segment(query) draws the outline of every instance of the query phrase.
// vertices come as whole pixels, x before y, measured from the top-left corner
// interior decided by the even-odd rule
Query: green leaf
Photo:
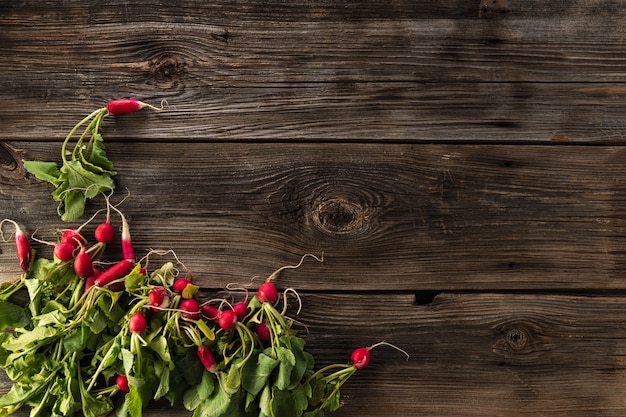
[[[90,329],[84,322],[81,326],[76,328],[68,333],[63,339],[63,345],[64,349],[68,352],[77,352],[83,350],[89,338],[90,334]]]
[[[306,393],[301,390],[290,391],[274,390],[270,403],[271,413],[270,415],[274,417],[300,417],[309,404],[306,396]]]
[[[25,384],[17,384],[13,385],[9,392],[0,398],[0,408],[4,408],[8,406],[12,406],[16,409],[18,408],[27,401],[45,391],[50,383],[56,376],[56,370],[53,370],[46,375],[44,373],[38,374],[31,378],[27,385]]]
[[[33,174],[37,178],[43,181],[49,182],[55,186],[55,187],[61,184],[62,181],[59,180],[61,173],[58,168],[57,163],[53,162],[31,161],[23,161],[23,164],[26,170]]]
[[[203,417],[207,416],[214,417],[221,417],[228,410],[233,396],[220,387],[220,389],[215,390],[212,395],[201,403],[196,409],[192,417]]]
[[[265,385],[261,394],[259,398],[259,407],[262,415],[269,416],[271,415],[271,405],[270,405],[272,397],[271,387],[269,385]]]
[[[215,376],[211,373],[205,370],[203,374],[201,382],[197,385],[195,385],[186,391],[183,397],[183,404],[187,410],[192,411],[199,407],[202,402],[208,399],[210,395],[214,392],[216,383],[217,383]]]
[[[138,263],[128,275],[124,279],[124,283],[127,291],[135,289],[141,286],[145,279],[145,275],[141,271],[141,265]]]
[[[167,340],[163,335],[159,335],[151,341],[148,346],[165,362],[171,362],[171,356],[169,352]]]
[[[206,323],[205,324],[204,320],[200,319],[195,322],[197,326],[209,341],[211,341],[215,340],[215,334],[212,329],[210,329]]]
[[[281,346],[278,346],[276,350],[277,350],[277,356],[280,363],[279,366],[279,371],[275,382],[275,386],[280,390],[285,390],[290,386],[291,382],[291,373],[295,366],[296,362],[296,358],[291,350]]]
[[[264,387],[276,367],[280,362],[277,360],[270,357],[263,353],[259,353],[255,361],[254,357],[247,361],[242,370],[241,377],[241,383],[244,389],[253,395],[257,395]]]
[[[9,328],[25,327],[29,322],[28,316],[27,315],[23,308],[15,304],[5,301],[0,301],[0,330],[3,330]]]
[[[133,417],[142,417],[143,404],[142,397],[139,388],[135,386],[130,386],[129,392],[125,394],[124,401],[122,408],[123,412],[118,412],[119,415],[126,415],[126,413]]]
[[[153,398],[157,400],[167,395],[169,391],[170,387],[169,381],[170,379],[170,368],[165,364],[159,363],[155,363],[155,368],[159,377],[159,384]]]
[[[82,410],[85,417],[102,417],[108,415],[113,409],[113,404],[108,398],[104,398],[100,399],[93,396],[87,391],[81,388]]]
[[[94,131],[92,135],[93,146],[88,161],[83,159],[83,164],[90,167],[93,172],[107,172],[112,175],[115,175],[113,163],[107,157],[102,135]]]
[[[41,342],[54,337],[62,336],[62,331],[49,327],[37,327],[32,330],[21,334],[17,337],[5,343],[3,347],[7,350],[13,352],[25,349],[27,346],[36,342]]]
[[[101,193],[114,189],[114,183],[109,173],[95,173],[85,169],[80,160],[71,160],[65,162],[60,170],[59,181],[52,195],[55,200],[61,203],[59,207],[59,213],[63,212],[62,219],[67,222],[73,222],[79,219],[84,212],[84,208],[86,199],[93,198]]]

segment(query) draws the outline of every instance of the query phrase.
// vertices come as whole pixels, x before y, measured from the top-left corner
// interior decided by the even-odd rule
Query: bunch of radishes
[[[34,238],[37,243],[54,245],[52,259],[35,258],[29,237],[15,221],[6,218],[0,225],[13,225],[18,262],[24,272],[20,278],[0,289],[0,309],[5,309],[14,320],[2,324],[15,330],[0,337],[0,358],[14,358],[0,363],[17,385],[0,400],[0,415],[7,415],[25,405],[33,406],[32,415],[71,415],[81,409],[85,417],[100,417],[115,409],[119,417],[139,417],[150,401],[165,399],[173,405],[186,407],[196,417],[205,416],[316,417],[340,407],[340,387],[356,371],[369,365],[371,349],[386,342],[354,350],[349,362],[314,370],[314,358],[304,349],[305,343],[293,326],[295,321],[286,316],[291,295],[300,303],[300,297],[294,289],[279,291],[274,282],[282,270],[300,267],[305,258],[316,256],[304,255],[298,264],[278,268],[254,292],[243,286],[227,289],[209,298],[193,281],[191,274],[172,251],[151,251],[141,259],[136,259],[127,220],[118,207],[111,205],[108,194],[101,193],[107,205],[81,226],[64,230],[54,244]],[[118,100],[92,114],[95,121],[86,129],[97,136],[103,114],[123,114],[149,106],[135,100]],[[105,246],[114,240],[121,228],[121,254],[107,263],[103,259]],[[65,363],[60,367],[45,365],[37,378],[32,367],[25,370],[20,367],[23,360],[44,364]],[[15,306],[10,298],[21,288],[27,288],[29,300],[25,306]],[[114,226],[113,213],[119,216],[119,227]],[[93,241],[85,235],[88,229],[93,230]],[[154,258],[164,259],[153,270]],[[46,383],[32,384],[38,378]]]

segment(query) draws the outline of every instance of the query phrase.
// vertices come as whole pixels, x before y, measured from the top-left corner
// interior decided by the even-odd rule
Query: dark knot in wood
[[[361,227],[366,219],[365,211],[357,204],[341,198],[332,198],[321,202],[313,213],[313,219],[321,229],[329,233],[338,234],[344,234],[353,232]]]
[[[150,65],[150,72],[155,79],[160,82],[174,82],[181,77],[185,70],[184,62],[181,61],[175,57],[167,55],[157,57],[151,60]]]
[[[516,327],[509,330],[505,336],[505,340],[508,346],[515,350],[521,350],[525,349],[529,341],[530,337],[525,328]]]
[[[26,171],[21,161],[23,154],[23,152],[17,150],[5,143],[0,142],[0,175],[6,177],[17,179],[25,178],[26,174]]]

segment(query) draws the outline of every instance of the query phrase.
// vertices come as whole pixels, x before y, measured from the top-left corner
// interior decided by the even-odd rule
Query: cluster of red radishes
[[[235,355],[241,355],[239,367],[268,346],[273,349],[289,349],[289,343],[285,344],[283,337],[296,334],[291,328],[292,321],[284,316],[287,306],[287,293],[292,293],[300,300],[298,295],[292,288],[280,293],[273,281],[283,269],[299,267],[305,257],[314,255],[304,255],[299,264],[280,268],[267,278],[258,288],[253,296],[245,288],[245,299],[236,303],[222,298],[201,303],[198,296],[200,287],[194,284],[190,274],[183,277],[160,278],[155,270],[151,275],[147,270],[147,259],[153,252],[137,262],[127,220],[118,208],[110,204],[108,196],[104,196],[107,204],[105,220],[96,226],[93,232],[94,244],[90,244],[84,233],[85,228],[103,211],[98,212],[81,227],[63,230],[57,243],[50,243],[35,239],[39,243],[53,245],[54,258],[75,271],[77,284],[83,288],[79,302],[92,307],[100,295],[118,293],[128,296],[126,315],[122,318],[120,334],[111,336],[120,338],[120,346],[140,358],[143,348],[150,348],[143,336],[153,337],[157,334],[169,344],[180,340],[186,348],[195,348],[199,363],[221,383],[226,368]],[[370,351],[377,346],[387,345],[406,353],[397,347],[386,342],[380,342],[370,346],[358,348],[352,352],[349,363],[329,366],[314,372],[311,368],[301,384],[310,385],[311,390],[332,384],[328,392],[321,392],[319,411],[326,407],[326,402],[337,399],[339,387],[357,370],[366,368],[370,360]],[[22,279],[29,276],[34,257],[29,238],[15,220],[5,219],[0,224],[0,233],[3,225],[8,222],[14,226],[14,236],[19,264],[24,273]],[[101,260],[105,247],[115,238],[116,230],[111,221],[111,212],[116,212],[121,219],[121,259],[105,267]],[[146,107],[156,108],[140,101],[130,99],[110,101],[106,108],[107,114],[118,115],[134,112]],[[137,380],[129,370],[134,368],[123,364],[127,374],[120,372],[115,378],[115,389],[132,396],[132,386]],[[104,365],[100,365],[89,377],[87,391],[98,384],[96,380]],[[158,313],[164,324],[151,328],[151,322]],[[216,334],[223,339],[223,347],[218,348]],[[282,302],[284,308],[282,313],[274,308]],[[228,358],[226,353],[230,348],[234,353]],[[107,387],[102,393],[111,393]],[[106,348],[112,353],[114,348]]]

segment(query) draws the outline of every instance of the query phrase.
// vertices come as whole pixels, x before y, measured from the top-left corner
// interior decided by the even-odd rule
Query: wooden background
[[[30,159],[59,160],[61,141],[77,121],[110,99],[130,96],[156,104],[165,98],[169,109],[106,119],[103,130],[109,153],[118,171],[118,188],[131,191],[125,205],[139,254],[153,248],[174,249],[207,291],[267,274],[307,253],[324,254],[324,264],[309,260],[300,269],[282,274],[278,285],[299,289],[305,306],[299,319],[308,326],[307,345],[320,364],[345,361],[353,348],[385,340],[407,349],[410,361],[391,349],[374,350],[372,365],[344,386],[344,406],[334,416],[622,416],[626,415],[626,8],[622,0],[388,0],[382,1],[294,0],[62,1],[0,0],[0,211],[42,235],[61,226],[48,186],[26,175],[6,149],[22,150]],[[12,243],[0,245],[0,279],[9,280],[18,274]],[[187,416],[187,412],[154,409],[147,416]]]

